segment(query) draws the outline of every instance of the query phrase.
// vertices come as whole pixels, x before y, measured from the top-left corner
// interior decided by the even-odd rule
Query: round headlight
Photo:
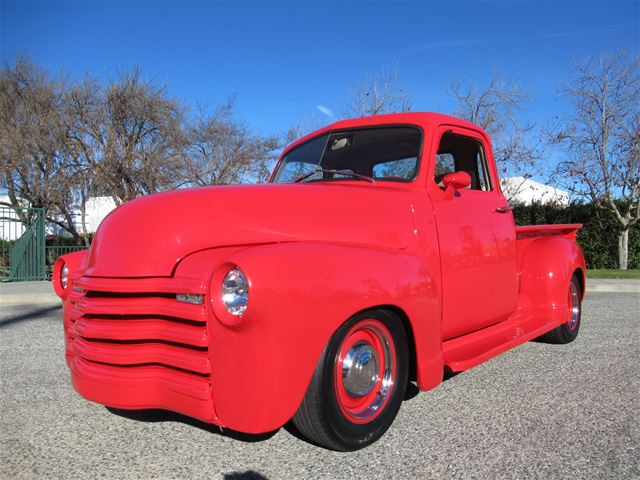
[[[62,265],[60,276],[60,282],[63,289],[65,289],[68,287],[69,279],[69,269],[66,263]]]
[[[223,280],[221,298],[222,302],[229,313],[233,315],[240,316],[244,313],[247,308],[248,300],[248,284],[246,278],[241,270],[236,268],[228,272]]]

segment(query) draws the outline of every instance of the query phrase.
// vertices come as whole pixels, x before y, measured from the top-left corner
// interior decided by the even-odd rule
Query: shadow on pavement
[[[463,371],[459,371],[455,372],[450,369],[448,368],[450,367],[445,367],[443,375],[443,382],[454,378],[460,374],[464,372]]]
[[[283,427],[285,431],[286,431],[291,435],[298,439],[309,444],[318,446],[318,445],[306,438],[298,429],[293,422],[293,420],[289,420]]]
[[[250,443],[258,442],[266,440],[274,436],[279,430],[274,431],[261,434],[249,434],[219,427],[178,413],[159,409],[135,410],[126,410],[110,407],[106,407],[111,413],[121,417],[143,422],[155,423],[158,422],[177,422],[192,426],[211,433],[217,434],[237,440]],[[236,477],[240,479],[245,477]]]
[[[300,440],[315,446],[320,446],[304,436],[298,429],[294,423],[292,419],[283,426],[283,427],[288,433]],[[403,401],[408,401],[416,397],[420,392],[419,388],[415,383],[410,381],[407,385],[404,396]]]
[[[257,472],[253,471],[247,471],[245,472],[236,472],[224,474],[223,479],[226,480],[269,480],[265,476]]]
[[[0,320],[0,329],[6,328],[14,324],[22,322],[35,320],[43,316],[56,311],[61,310],[62,307],[59,305],[44,308],[40,308],[35,310],[30,310],[28,313],[11,316],[7,318]]]
[[[413,382],[409,382],[407,385],[404,396],[403,401],[407,401],[412,399],[416,397],[420,392],[420,391],[417,385]]]

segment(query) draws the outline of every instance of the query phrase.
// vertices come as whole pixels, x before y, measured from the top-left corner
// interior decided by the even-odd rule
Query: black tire
[[[539,337],[538,340],[546,343],[557,344],[566,344],[572,342],[577,338],[579,331],[581,319],[581,309],[582,293],[578,277],[574,275],[571,280],[568,287],[568,301],[572,302],[568,309],[567,315],[568,321]]]
[[[389,311],[373,310],[355,315],[342,325],[333,335],[323,351],[303,401],[293,419],[293,423],[302,434],[313,443],[336,451],[351,451],[363,448],[373,443],[381,437],[393,422],[403,400],[408,379],[409,358],[406,335],[400,319]],[[356,385],[364,393],[353,396],[347,392],[354,379],[369,378],[370,370],[362,374],[371,365],[375,365],[375,374],[365,388],[361,382]],[[364,409],[354,407],[353,411],[345,407],[343,399],[349,402],[352,398],[356,402],[363,401]],[[345,358],[357,351],[351,364],[359,367],[353,369],[345,366]],[[390,336],[391,342],[377,344],[374,335]],[[371,344],[356,339],[360,335],[368,334],[373,331]],[[383,378],[392,378],[392,385],[388,389],[380,378],[380,371],[386,372]],[[370,360],[367,349],[375,352],[375,362]],[[347,367],[349,371],[336,378],[338,369],[346,372]],[[395,354],[386,355],[392,348]],[[377,350],[373,345],[383,346]],[[364,363],[358,363],[365,357]],[[377,401],[381,403],[375,408]]]

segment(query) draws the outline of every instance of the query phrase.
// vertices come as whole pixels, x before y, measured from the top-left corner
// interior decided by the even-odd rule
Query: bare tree
[[[300,138],[325,126],[327,123],[317,116],[313,115],[298,121],[285,132],[281,135],[282,141],[285,145],[289,144]]]
[[[577,62],[574,66],[571,82],[562,89],[562,93],[571,99],[574,108],[571,115],[551,129],[551,142],[565,150],[566,159],[559,163],[556,170],[556,178],[574,194],[605,206],[619,222],[620,230],[618,234],[619,250],[619,265],[621,269],[627,269],[629,230],[640,220],[640,57],[619,50],[619,52]]]
[[[65,154],[67,158],[67,162],[71,167],[76,180],[77,188],[78,205],[80,212],[80,225],[86,244],[89,240],[86,218],[86,205],[90,196],[103,195],[109,195],[108,190],[98,182],[99,174],[101,170],[102,146],[100,142],[103,117],[103,93],[102,88],[98,82],[91,78],[86,78],[85,80],[71,87],[67,93],[64,105],[64,117],[68,133],[68,139],[65,146]]]
[[[68,140],[68,130],[63,108],[68,88],[67,82],[62,78],[50,78],[46,71],[37,67],[28,58],[19,58],[13,68],[5,64],[0,73],[0,185],[6,190],[9,201],[1,203],[15,208],[24,207],[47,208],[47,223],[58,226],[79,241],[80,237],[74,221],[74,205],[77,200],[78,179],[74,174],[73,166],[68,163],[65,152]],[[17,210],[18,217],[26,224],[29,220],[21,210]]]
[[[71,141],[66,152],[82,185],[83,205],[88,195],[102,195],[111,196],[117,205],[142,195],[179,187],[187,184],[187,140],[183,132],[184,109],[180,103],[167,97],[164,87],[143,79],[139,67],[122,74],[105,88],[94,80],[89,78],[73,86],[68,93],[65,105]]]
[[[531,98],[516,86],[505,81],[496,73],[487,85],[480,87],[470,84],[464,85],[458,81],[451,81],[447,88],[447,93],[457,100],[457,106],[454,115],[478,125],[488,132],[492,139],[496,163],[501,175],[520,175],[526,179],[540,172],[539,163],[541,156],[541,146],[532,144],[528,141],[527,135],[535,126],[530,123],[524,123],[518,118],[524,104]],[[512,185],[511,188],[516,194],[520,187]]]
[[[372,75],[368,74],[362,81],[358,82],[350,92],[344,108],[344,115],[357,117],[378,115],[386,113],[397,113],[410,111],[412,107],[412,96],[409,90],[398,82],[398,72],[396,67],[382,68],[376,73]]]
[[[75,83],[60,77],[54,78],[27,59],[21,59],[12,67],[5,65],[0,73],[0,188],[6,189],[10,201],[3,203],[16,207],[43,207],[47,209],[47,221],[69,233],[79,242],[87,232],[85,206],[90,196],[111,196],[117,205],[142,195],[184,186],[260,181],[268,178],[268,167],[279,144],[276,138],[257,134],[233,115],[233,100],[210,113],[203,110],[195,122],[189,123],[179,102],[168,97],[163,86],[144,80],[139,69],[123,73],[106,87],[91,77]],[[19,212],[25,224],[30,220]]]
[[[142,79],[139,68],[123,74],[107,88],[97,125],[90,130],[94,132],[94,142],[99,145],[100,153],[97,181],[102,189],[109,192],[118,205],[139,196],[185,185],[185,168],[187,164],[185,153],[185,139],[182,133],[183,107],[176,101],[166,96],[164,87]]]
[[[278,140],[274,137],[263,136],[252,132],[246,124],[233,117],[234,99],[230,98],[226,104],[220,106],[210,113],[202,108],[196,121],[187,128],[190,163],[189,177],[193,185],[212,185],[261,182],[267,180],[269,173],[268,165],[275,157],[275,151],[279,146]]]

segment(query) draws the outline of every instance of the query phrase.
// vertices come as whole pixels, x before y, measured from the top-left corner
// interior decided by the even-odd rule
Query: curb
[[[640,285],[608,285],[604,284],[598,285],[591,285],[591,286],[587,283],[586,293],[601,293],[605,292],[614,293],[636,293],[640,294]]]

